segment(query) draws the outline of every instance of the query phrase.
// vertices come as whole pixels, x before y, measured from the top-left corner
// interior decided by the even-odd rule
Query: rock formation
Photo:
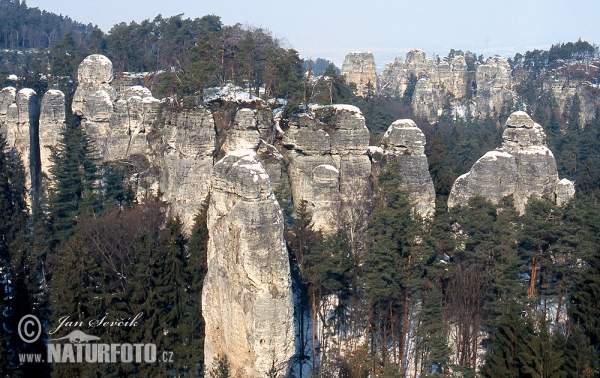
[[[508,195],[513,195],[515,207],[520,213],[524,212],[528,199],[533,196],[541,198],[547,198],[560,205],[565,204],[574,194],[574,184],[565,179],[559,181],[554,156],[546,145],[545,134],[541,126],[533,121],[526,112],[519,111],[510,115],[506,123],[502,146],[493,151],[488,152],[475,163],[469,172],[461,176],[455,181],[448,199],[448,207],[452,207],[467,204],[469,198],[475,195],[480,195],[495,203],[499,202],[502,198]]]
[[[400,119],[391,124],[382,139],[380,147],[371,147],[369,151],[376,171],[383,169],[394,160],[400,163],[400,175],[402,188],[410,192],[416,204],[415,210],[424,218],[433,216],[435,209],[435,191],[432,179],[429,173],[427,157],[424,153],[424,149],[426,142],[425,135],[411,119]]]
[[[487,60],[485,64],[477,66],[476,73],[476,78],[477,92],[475,100],[479,115],[483,116],[491,114],[495,111],[500,112],[505,102],[512,104],[516,96],[512,89],[512,75],[510,65],[506,59],[501,57],[495,57]]]
[[[340,211],[352,202],[354,206],[365,206],[369,195],[369,179],[371,168],[367,152],[369,137],[369,132],[365,125],[365,120],[358,108],[347,105],[334,105],[330,107],[315,107],[311,113],[302,114],[291,122],[283,137],[282,143],[285,148],[283,153],[289,161],[288,172],[292,187],[292,195],[296,205],[305,199],[308,203],[308,208],[311,212],[315,228],[329,234],[340,228]],[[329,120],[328,124],[320,121],[325,118]]]
[[[283,236],[284,221],[279,205],[274,196],[267,173],[253,150],[237,150],[229,153],[215,165],[212,174],[212,188],[208,212],[209,243],[208,248],[208,270],[204,284],[202,303],[205,322],[205,370],[210,371],[215,357],[226,356],[231,365],[232,376],[255,377],[265,377],[274,366],[277,378],[287,376],[290,360],[294,353],[293,303],[288,255]]]
[[[50,174],[49,170],[51,163],[49,159],[51,154],[51,148],[56,146],[65,128],[66,113],[65,112],[65,96],[62,91],[50,89],[44,94],[41,105],[39,127],[40,155],[41,171],[49,176]]]
[[[12,87],[6,87],[0,93],[0,131],[5,135],[8,148],[14,153],[18,153],[22,161],[25,171],[27,188],[31,189],[32,179],[33,181],[32,172],[35,172],[39,158],[36,148],[32,152],[32,140],[37,147],[37,137],[39,118],[39,110],[36,92],[31,89],[25,88],[18,91]]]
[[[412,97],[412,104],[415,115],[433,121],[440,115],[444,106],[457,107],[466,95],[467,79],[467,65],[464,56],[455,56],[448,62],[435,59],[427,56],[423,50],[412,50],[407,53],[406,62],[400,56],[395,59],[394,63],[388,63],[378,79],[379,93],[390,96],[403,97],[412,80],[417,80]],[[451,103],[445,103],[451,99]]]
[[[105,161],[123,159],[133,155],[146,153],[148,146],[146,135],[151,132],[158,111],[159,101],[152,96],[149,90],[140,86],[133,86],[125,89],[122,94],[118,94],[112,86],[113,74],[112,62],[103,55],[94,54],[87,57],[83,60],[78,69],[78,86],[73,98],[72,111],[83,118],[83,123],[87,133],[95,142]]]
[[[210,189],[210,182],[216,145],[216,136],[213,116],[211,112],[202,108],[178,112],[168,112],[163,133],[164,146],[154,147],[162,153],[156,156],[154,163],[160,171],[159,188],[164,194],[165,198],[171,205],[171,213],[180,215],[185,225],[189,228],[192,224],[193,217],[197,214]]]
[[[374,95],[375,94],[377,83],[376,65],[374,57],[371,52],[354,52],[346,55],[345,59],[342,66],[341,74],[346,76],[346,82],[356,84],[356,94],[363,97],[368,96],[369,84]]]

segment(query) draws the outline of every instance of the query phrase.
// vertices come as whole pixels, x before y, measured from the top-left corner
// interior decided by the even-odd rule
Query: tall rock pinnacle
[[[212,174],[212,188],[208,212],[209,243],[208,248],[208,271],[204,283],[202,303],[205,322],[205,369],[210,372],[215,358],[226,356],[231,366],[232,376],[264,378],[275,368],[277,377],[287,376],[290,360],[294,353],[293,303],[289,262],[283,235],[284,222],[282,213],[273,193],[268,175],[253,150],[237,150],[229,153],[214,166]]]

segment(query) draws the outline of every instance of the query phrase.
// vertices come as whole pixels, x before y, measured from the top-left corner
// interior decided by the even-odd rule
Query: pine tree
[[[199,374],[200,368],[204,361],[204,322],[201,302],[204,279],[207,272],[207,252],[208,234],[207,221],[208,199],[207,199],[194,219],[194,226],[192,230],[188,245],[186,260],[187,277],[189,277],[184,294],[182,317],[179,328],[180,347],[176,349],[178,371],[191,373],[192,375]]]
[[[416,334],[417,338],[416,355],[417,363],[421,364],[421,373],[443,374],[447,370],[450,359],[451,351],[446,342],[447,338],[448,330],[447,326],[444,320],[444,311],[442,307],[440,282],[435,277],[431,277],[436,281],[425,279],[423,283],[423,292],[421,312],[422,319]]]
[[[537,331],[528,333],[524,339],[524,345],[523,349],[517,356],[522,367],[520,376],[524,377],[539,378],[559,378],[567,376],[562,368],[565,359],[563,350],[557,346],[557,336],[550,331],[546,320],[543,317],[535,319]]]
[[[563,369],[567,374],[568,377],[578,378],[591,377],[593,376],[598,367],[598,357],[593,346],[590,342],[583,329],[579,324],[572,325],[566,338],[564,350],[565,352],[565,362]]]
[[[54,181],[51,185],[50,204],[50,220],[54,238],[54,244],[67,239],[72,235],[77,218],[81,214],[91,214],[98,210],[98,186],[99,178],[95,151],[91,141],[81,127],[81,117],[72,114],[68,116],[67,126],[61,137],[57,146],[52,152],[50,159],[52,163],[50,170]]]
[[[599,354],[600,348],[600,250],[597,251],[588,262],[589,266],[585,269],[577,280],[576,286],[571,298],[570,311],[572,313],[573,321],[577,324],[581,326],[590,343],[595,349],[596,353]],[[595,365],[599,364],[597,355]]]
[[[414,211],[414,205],[408,193],[400,189],[401,180],[398,174],[400,170],[399,162],[393,162],[378,176],[378,186],[375,191],[373,211],[371,220],[369,224],[370,250],[361,267],[361,285],[364,291],[364,299],[368,308],[371,334],[374,351],[373,364],[387,364],[388,346],[387,334],[390,334],[393,343],[397,343],[397,353],[393,357],[402,368],[405,358],[405,348],[408,329],[408,318],[413,289],[419,286],[420,267],[431,252],[419,239],[424,223]]]
[[[518,357],[521,352],[526,331],[529,331],[525,323],[520,314],[523,309],[513,300],[504,303],[502,314],[496,319],[496,323],[490,334],[491,338],[491,344],[481,371],[482,375],[486,377],[491,377],[516,378],[520,377],[521,365]]]

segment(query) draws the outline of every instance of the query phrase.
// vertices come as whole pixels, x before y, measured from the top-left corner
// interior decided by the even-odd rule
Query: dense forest
[[[297,375],[321,377],[426,377],[430,376],[491,377],[591,377],[600,375],[600,114],[585,124],[579,124],[577,99],[565,114],[540,90],[539,81],[546,71],[570,62],[583,64],[598,56],[598,48],[579,40],[517,55],[509,63],[523,72],[517,92],[534,120],[544,127],[561,176],[576,182],[576,198],[562,209],[543,199],[531,199],[524,215],[517,214],[509,196],[496,205],[474,196],[467,206],[447,210],[446,201],[454,180],[484,154],[500,145],[503,131],[498,127],[520,104],[509,104],[497,114],[481,119],[457,119],[442,114],[435,123],[414,119],[427,137],[426,153],[437,196],[436,215],[428,220],[415,215],[409,194],[401,190],[397,167],[391,165],[375,180],[371,204],[355,203],[356,224],[343,226],[337,234],[326,236],[314,229],[305,203],[286,202],[288,188],[276,188],[289,224],[285,232],[298,300],[296,307],[301,347],[291,363]],[[84,133],[80,119],[68,111],[67,128],[52,156],[53,168],[29,203],[22,161],[6,145],[5,137],[0,135],[0,255],[0,371],[3,376],[191,376],[230,377],[226,359],[212,371],[203,371],[203,324],[200,299],[207,262],[206,208],[199,209],[191,235],[184,234],[181,220],[169,217],[160,195],[137,199],[128,183],[127,167],[118,163],[101,164],[93,143]],[[334,65],[324,59],[303,61],[296,50],[284,48],[268,30],[240,24],[226,26],[216,14],[190,20],[182,15],[115,25],[108,33],[38,9],[17,0],[0,0],[0,43],[6,50],[1,53],[0,86],[33,87],[39,94],[53,87],[73,96],[78,63],[90,53],[102,53],[111,59],[117,72],[148,72],[153,93],[173,99],[172,106],[186,108],[202,105],[204,90],[231,82],[263,100],[285,98],[284,122],[310,104],[352,103],[361,109],[375,145],[393,120],[413,117],[409,94],[404,97],[356,96]],[[38,351],[44,340],[25,345],[15,331],[22,316],[33,313],[46,324],[56,324],[61,316],[72,313],[72,321],[111,316],[124,318],[143,312],[146,326],[113,328],[102,336],[104,341],[145,340],[174,353],[174,361],[151,364],[36,364],[19,362],[19,354]],[[480,59],[475,53],[452,50],[448,56],[464,54],[472,66]]]

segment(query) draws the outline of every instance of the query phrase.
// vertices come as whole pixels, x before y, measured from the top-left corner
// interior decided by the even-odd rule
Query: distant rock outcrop
[[[356,84],[356,94],[363,97],[367,96],[370,89],[373,95],[376,93],[377,83],[377,77],[375,60],[373,54],[370,52],[354,52],[346,55],[345,59],[340,73],[346,77],[346,82]],[[369,85],[372,87],[369,89]]]
[[[512,106],[514,100],[516,96],[512,89],[512,71],[510,65],[506,59],[501,57],[495,57],[487,60],[485,64],[476,66],[476,80],[477,92],[475,99],[479,115],[483,116],[491,114],[495,111],[499,113],[502,109],[503,105],[507,102]]]
[[[435,191],[432,178],[429,173],[427,157],[424,152],[426,142],[425,135],[411,119],[400,119],[391,124],[382,139],[380,147],[371,147],[369,151],[375,170],[380,171],[393,161],[400,162],[400,175],[402,188],[410,192],[416,204],[416,210],[418,214],[425,218],[433,216],[435,209]]]
[[[291,358],[294,354],[294,312],[288,254],[283,237],[284,222],[282,213],[273,193],[268,175],[253,150],[237,150],[229,153],[215,165],[212,174],[212,187],[208,213],[209,242],[208,247],[208,270],[204,283],[202,303],[205,322],[205,371],[210,371],[214,358],[226,356],[230,364],[232,376],[255,378],[270,376],[282,377],[287,376]]]
[[[428,57],[423,50],[412,50],[407,53],[405,62],[399,55],[393,63],[388,63],[378,79],[379,94],[397,97],[404,96],[412,80],[415,86],[412,95],[412,105],[415,116],[422,117],[432,121],[438,117],[445,106],[457,108],[463,101],[467,91],[467,65],[464,56],[456,56],[447,62]]]
[[[526,112],[519,111],[510,115],[506,123],[502,146],[493,151],[488,152],[475,163],[469,172],[459,177],[455,182],[451,190],[448,200],[449,207],[467,204],[470,197],[480,195],[495,203],[499,202],[503,197],[510,195],[514,196],[515,207],[520,213],[524,212],[529,198],[533,196],[551,200],[559,205],[563,205],[573,197],[575,191],[573,183],[565,179],[559,181],[554,156],[546,145],[545,134],[541,126],[533,121]]]

